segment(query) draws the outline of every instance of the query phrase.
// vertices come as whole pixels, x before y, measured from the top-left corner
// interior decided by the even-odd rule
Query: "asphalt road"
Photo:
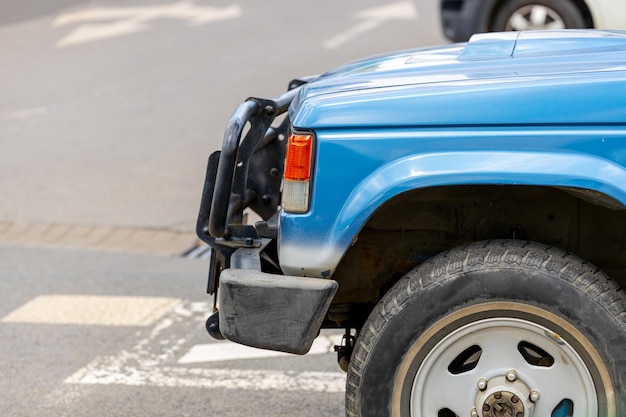
[[[388,51],[445,43],[438,25],[437,1],[280,1],[67,0],[28,0],[0,3],[0,298],[0,412],[1,416],[342,416],[344,375],[330,352],[337,335],[319,337],[315,353],[304,356],[274,356],[262,351],[239,350],[233,343],[210,340],[202,328],[211,303],[204,293],[207,261],[176,256],[191,244],[207,156],[220,145],[224,124],[237,104],[249,96],[273,97],[283,92],[291,78],[320,73],[351,60]]]
[[[248,96],[275,97],[284,91],[291,78],[321,73],[343,63],[369,55],[444,42],[438,24],[437,1],[319,1],[257,2],[147,0],[82,2],[67,0],[33,0],[25,2],[1,2],[0,16],[7,16],[0,30],[0,139],[4,152],[0,153],[0,221],[29,223],[134,226],[189,230],[193,229],[206,157],[220,145],[225,123],[237,105]]]
[[[5,417],[42,417],[214,416],[233,417],[248,416],[269,417],[286,416],[317,417],[342,415],[345,375],[337,366],[332,348],[338,337],[323,335],[317,338],[313,353],[304,356],[282,355],[211,339],[204,330],[204,322],[211,308],[210,300],[203,295],[206,262],[202,260],[90,251],[0,247],[0,412]]]

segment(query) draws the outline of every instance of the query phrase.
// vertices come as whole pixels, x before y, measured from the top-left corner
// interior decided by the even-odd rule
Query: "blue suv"
[[[274,99],[249,98],[235,111],[226,128],[222,149],[210,156],[196,232],[212,249],[208,287],[219,309],[206,322],[211,335],[260,348],[305,354],[321,328],[340,329],[346,334],[336,350],[340,366],[347,371],[346,408],[347,416],[480,417],[617,417],[626,415],[626,92],[626,33],[585,30],[494,33],[474,36],[468,43],[400,52],[354,62],[317,77],[291,81],[288,92]],[[250,210],[258,214],[258,222],[246,222]]]

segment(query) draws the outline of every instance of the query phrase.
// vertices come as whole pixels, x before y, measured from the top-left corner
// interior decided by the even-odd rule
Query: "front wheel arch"
[[[475,243],[438,256],[412,271],[399,281],[380,302],[365,323],[353,354],[348,376],[346,395],[346,408],[348,416],[407,416],[428,417],[407,412],[407,394],[406,379],[416,368],[415,358],[419,359],[414,350],[429,353],[438,339],[424,341],[423,337],[447,319],[453,318],[465,309],[480,310],[481,306],[515,306],[529,322],[559,330],[567,341],[581,354],[599,388],[595,394],[599,405],[599,417],[625,415],[626,406],[624,378],[626,374],[625,322],[626,300],[615,284],[593,266],[560,250],[535,243],[507,240]],[[543,310],[545,317],[558,317],[562,323],[536,319]],[[455,411],[461,416],[471,414],[469,405],[466,410]],[[448,332],[461,327],[457,321]],[[493,307],[481,312],[493,315]],[[528,313],[518,306],[527,306]],[[475,385],[466,389],[476,391]],[[591,322],[583,317],[594,317]],[[420,343],[426,348],[414,347]]]

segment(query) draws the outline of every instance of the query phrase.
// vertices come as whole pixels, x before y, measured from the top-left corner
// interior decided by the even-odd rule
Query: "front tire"
[[[346,413],[353,417],[469,417],[489,417],[509,414],[515,417],[613,417],[626,415],[626,299],[616,284],[594,266],[557,249],[534,243],[509,240],[477,243],[437,256],[407,274],[383,297],[362,328],[350,363],[346,392]]]

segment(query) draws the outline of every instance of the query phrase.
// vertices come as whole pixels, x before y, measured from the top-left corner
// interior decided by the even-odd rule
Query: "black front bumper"
[[[219,295],[220,306],[219,319],[220,332],[228,339],[249,346],[298,354],[307,353],[318,333],[338,286],[337,282],[329,279],[307,278],[264,273],[256,270],[238,269],[226,269],[222,274]]]

